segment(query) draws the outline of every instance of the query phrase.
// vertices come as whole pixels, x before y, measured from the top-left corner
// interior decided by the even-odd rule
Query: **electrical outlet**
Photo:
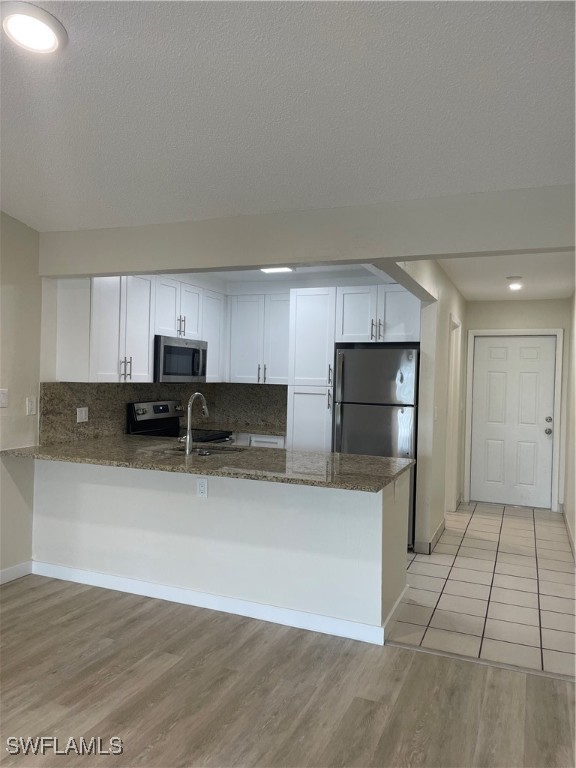
[[[197,481],[197,496],[201,498],[208,498],[208,478],[198,478]]]
[[[7,408],[8,406],[8,389],[0,389],[0,408]]]
[[[88,407],[83,407],[75,409],[77,410],[77,423],[87,422],[88,420]]]
[[[36,415],[37,411],[37,402],[36,397],[32,396],[26,398],[26,415]]]

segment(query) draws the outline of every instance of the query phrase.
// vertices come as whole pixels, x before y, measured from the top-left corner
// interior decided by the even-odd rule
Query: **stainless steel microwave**
[[[207,342],[176,337],[156,335],[154,342],[154,382],[206,382]]]

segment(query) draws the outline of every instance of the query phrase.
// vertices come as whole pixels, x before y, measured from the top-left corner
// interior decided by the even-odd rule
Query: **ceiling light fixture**
[[[47,11],[25,2],[4,2],[1,6],[3,28],[6,34],[12,41],[26,50],[38,53],[50,53],[65,46],[68,40],[67,32],[61,23]]]
[[[262,268],[259,270],[266,274],[279,273],[288,273],[293,271],[292,268],[286,267],[276,267],[274,268]]]
[[[517,291],[522,289],[522,284],[520,281],[522,280],[522,276],[509,276],[506,278],[509,282],[509,289],[513,291]]]

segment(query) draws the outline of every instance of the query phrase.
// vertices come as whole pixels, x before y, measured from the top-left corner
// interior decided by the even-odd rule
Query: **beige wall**
[[[417,487],[416,508],[416,547],[420,552],[425,550],[442,524],[448,504],[446,491],[447,431],[449,400],[450,334],[451,315],[464,326],[465,314],[465,300],[439,265],[431,261],[419,261],[402,265],[412,281],[422,286],[429,295],[435,296],[436,300],[422,305],[421,330],[420,389],[418,423]],[[463,358],[461,341],[456,379],[455,398],[461,411],[464,400],[464,390],[462,362]],[[460,456],[460,430],[456,429],[454,452],[455,456]],[[460,467],[457,476],[461,477]]]
[[[2,212],[0,224],[0,387],[9,389],[9,407],[0,411],[0,448],[6,448],[33,445],[38,441],[38,416],[26,416],[25,405],[27,396],[38,396],[39,390],[41,283],[38,273],[39,247],[38,233]],[[0,459],[0,570],[31,560],[32,518],[32,506],[34,475],[33,463],[14,459]]]
[[[567,394],[567,415],[565,476],[564,499],[564,509],[566,520],[571,536],[573,545],[576,539],[576,455],[575,451],[576,433],[576,321],[575,302],[576,294],[573,293],[570,310],[571,314],[570,335],[570,353]]]
[[[525,329],[560,329],[564,331],[561,401],[560,467],[559,502],[564,503],[566,468],[568,388],[569,374],[571,363],[572,326],[571,299],[528,301],[517,300],[486,302],[467,302],[466,330]]]
[[[75,276],[105,274],[127,274],[158,271],[214,270],[219,268],[252,267],[269,264],[301,264],[351,260],[363,262],[385,259],[420,259],[426,256],[445,256],[462,253],[494,253],[509,251],[551,250],[574,247],[574,189],[569,185],[385,203],[381,205],[287,212],[263,215],[241,216],[192,222],[72,232],[42,233],[40,240],[40,271],[43,276]]]

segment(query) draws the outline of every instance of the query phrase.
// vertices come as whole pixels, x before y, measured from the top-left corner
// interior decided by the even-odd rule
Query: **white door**
[[[181,328],[181,335],[190,339],[203,339],[202,334],[202,289],[186,283],[180,283],[180,302]]]
[[[290,300],[290,294],[274,294],[265,296],[264,356],[263,383],[288,385],[289,332]]]
[[[122,314],[124,329],[125,349],[124,353],[127,359],[125,380],[131,382],[153,382],[153,326],[155,293],[154,288],[154,277],[144,276],[129,276],[122,279],[123,287],[123,310]]]
[[[327,386],[332,384],[335,334],[336,288],[331,288],[291,289],[290,317],[289,383],[293,385],[308,386]]]
[[[224,382],[224,359],[225,319],[225,295],[206,290],[203,294],[202,309],[202,326],[203,340],[207,342],[207,359],[206,382]]]
[[[124,356],[120,354],[121,277],[97,277],[91,279],[91,310],[90,333],[90,382],[120,382],[120,359]]]
[[[180,283],[173,279],[162,277],[156,277],[156,284],[155,334],[162,335],[175,337],[179,335],[180,321],[179,323],[180,311]]]
[[[556,338],[549,336],[498,337],[479,337],[475,338],[472,408],[471,499],[502,504],[549,508],[551,504],[553,430],[559,426],[553,424]]]
[[[336,319],[336,330],[335,339],[339,342],[368,342],[377,340],[377,302],[378,286],[364,286],[337,288]]]
[[[261,383],[263,375],[264,301],[264,295],[231,296],[230,310],[230,381],[234,383]]]
[[[331,452],[332,421],[332,393],[330,387],[304,387],[288,386],[287,440],[287,447],[292,450]]]

